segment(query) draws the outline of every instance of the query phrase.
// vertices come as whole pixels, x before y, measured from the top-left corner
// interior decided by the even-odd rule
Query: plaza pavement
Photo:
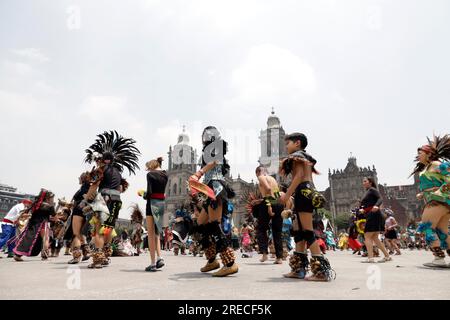
[[[4,255],[0,262],[0,299],[162,299],[166,300],[217,299],[269,300],[328,299],[450,299],[450,269],[427,269],[421,264],[431,260],[431,252],[404,250],[402,256],[394,256],[394,261],[382,264],[361,264],[362,258],[347,251],[328,252],[327,256],[337,274],[336,280],[328,283],[307,282],[300,280],[283,278],[282,274],[289,271],[289,264],[274,265],[272,260],[261,264],[256,255],[252,258],[237,258],[240,269],[238,274],[225,278],[214,278],[209,274],[203,274],[198,271],[205,263],[205,258],[189,256],[174,256],[172,252],[164,252],[166,267],[155,273],[144,272],[144,268],[149,264],[149,255],[145,254],[138,257],[113,257],[111,266],[98,270],[89,270],[87,261],[73,267],[66,263],[71,257],[63,256],[43,261],[38,257],[24,258],[24,262],[15,262]]]

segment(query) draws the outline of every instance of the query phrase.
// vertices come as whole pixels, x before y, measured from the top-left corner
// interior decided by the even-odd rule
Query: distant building
[[[273,107],[272,111],[267,121],[267,127],[265,130],[261,130],[260,137],[259,136],[261,147],[261,155],[258,162],[267,168],[270,175],[277,179],[278,183],[279,182],[283,181],[279,175],[279,167],[280,159],[288,155],[287,153],[284,141],[286,134],[281,124],[280,119],[276,116]]]
[[[167,171],[168,177],[168,181],[166,189],[165,212],[163,226],[168,226],[170,219],[178,208],[189,198],[187,187],[187,182],[190,176],[194,174],[199,168],[199,158],[195,149],[191,146],[189,137],[183,126],[183,131],[179,134],[176,146],[169,146],[168,159],[168,167]],[[245,208],[245,204],[241,198],[243,193],[247,190],[254,190],[255,186],[252,181],[251,183],[242,180],[239,174],[238,179],[233,179],[229,174],[225,178],[232,187],[236,193],[236,197],[231,200],[234,206],[233,219],[234,225],[240,227],[244,219],[243,217],[246,213]]]
[[[377,185],[383,200],[383,208],[391,208],[394,212],[396,219],[401,226],[406,226],[409,220],[420,216],[421,206],[420,202],[416,200],[416,195],[419,191],[418,179],[416,176],[413,185],[393,186],[381,185],[378,181],[377,173],[375,166],[369,167],[357,167],[356,158],[351,156],[348,160],[346,167],[342,170],[330,170],[328,175],[330,187],[326,189],[323,193],[327,199],[327,207],[332,213],[334,218],[342,214],[347,214],[354,208],[358,206],[360,201],[365,193],[362,183],[363,177],[369,177],[373,178]]]
[[[372,168],[368,167],[362,168],[357,165],[355,157],[350,157],[344,170],[329,170],[328,176],[330,187],[330,192],[325,194],[329,194],[329,204],[331,212],[337,215],[341,213],[348,213],[352,209],[359,206],[359,202],[364,195],[365,192],[362,186],[362,181],[364,177],[371,177],[378,184],[377,172],[374,166]]]
[[[245,207],[245,199],[243,199],[243,195],[249,192],[253,192],[257,190],[257,185],[255,185],[253,179],[251,182],[247,182],[239,177],[241,176],[239,174],[237,179],[230,178],[228,181],[231,185],[236,194],[235,198],[231,200],[234,206],[234,211],[232,216],[233,220],[235,226],[239,228],[245,223],[245,219],[248,214]]]
[[[176,210],[188,199],[187,182],[190,176],[194,174],[197,170],[197,155],[196,151],[190,144],[190,140],[183,126],[183,131],[179,134],[177,144],[169,147],[168,158],[168,167],[167,171],[168,177],[168,182],[166,188],[165,213],[163,222],[163,226],[168,226],[169,224],[170,217],[174,215]]]
[[[31,195],[17,192],[17,188],[9,186],[4,184],[0,184],[0,219],[2,219],[9,211],[13,206],[21,202],[25,199],[31,199],[35,197],[35,195]]]

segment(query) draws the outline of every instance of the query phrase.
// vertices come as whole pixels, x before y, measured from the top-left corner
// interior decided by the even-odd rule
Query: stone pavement
[[[213,278],[208,274],[203,274],[198,271],[205,263],[205,258],[189,256],[175,256],[170,252],[164,252],[163,256],[167,264],[162,271],[151,273],[144,272],[144,268],[149,264],[149,255],[145,254],[138,257],[113,257],[110,267],[98,270],[87,269],[87,261],[73,267],[66,263],[71,257],[63,256],[42,262],[39,257],[25,258],[23,263],[15,262],[4,255],[0,262],[0,299],[162,299],[166,300],[213,299],[273,300],[324,299],[450,299],[450,269],[427,269],[421,265],[431,260],[430,252],[404,250],[402,256],[394,256],[394,261],[383,264],[361,264],[362,258],[349,252],[329,252],[327,256],[337,274],[336,280],[329,283],[308,282],[300,280],[283,278],[282,274],[289,271],[288,264],[274,265],[273,260],[263,263],[258,262],[259,257],[237,259],[240,269],[238,274],[225,278]]]

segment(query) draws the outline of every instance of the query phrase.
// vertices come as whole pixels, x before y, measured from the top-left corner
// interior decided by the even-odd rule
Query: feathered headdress
[[[253,211],[253,207],[254,207],[253,201],[262,201],[263,199],[259,191],[260,190],[252,191],[248,190],[244,190],[243,194],[242,192],[241,200],[245,203],[245,207],[248,214],[251,215]]]
[[[430,161],[450,161],[450,134],[446,134],[442,137],[434,135],[432,140],[427,136],[428,144],[418,148],[418,151],[422,151],[428,154]],[[426,165],[418,162],[418,157],[416,157],[417,164],[411,176],[422,171],[425,169]]]
[[[133,211],[131,214],[131,220],[132,222],[142,224],[144,217],[143,219],[143,215],[138,205],[136,204],[134,204],[130,207],[134,210]]]
[[[86,151],[87,155],[84,162],[91,163],[96,160],[99,156],[105,160],[111,160],[112,164],[114,165],[122,172],[124,167],[127,168],[130,174],[135,174],[135,170],[139,169],[138,162],[138,157],[141,153],[135,146],[136,141],[129,138],[125,138],[117,133],[117,131],[112,131],[106,132],[106,130],[103,134],[99,134],[94,144],[91,145]]]

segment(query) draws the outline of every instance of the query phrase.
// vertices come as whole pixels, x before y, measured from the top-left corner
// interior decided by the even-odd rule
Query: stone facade
[[[261,155],[258,162],[267,168],[270,176],[271,174],[279,182],[283,181],[282,180],[278,173],[279,169],[279,165],[280,159],[286,156],[287,154],[284,141],[286,134],[282,126],[279,118],[275,114],[273,109],[267,121],[267,127],[265,130],[261,130],[260,137],[259,136],[261,147]]]
[[[327,199],[327,209],[331,211],[334,218],[342,214],[348,214],[350,210],[358,206],[361,199],[365,193],[362,183],[363,177],[372,177],[377,184],[383,200],[383,207],[393,209],[397,222],[402,226],[406,226],[409,220],[420,217],[421,207],[421,203],[416,199],[416,195],[419,191],[418,177],[415,177],[414,184],[410,185],[396,186],[379,185],[375,166],[362,168],[357,165],[355,157],[350,157],[344,170],[329,170],[329,181],[330,187],[326,189],[323,193]]]
[[[328,175],[330,187],[329,200],[328,202],[330,211],[336,215],[343,213],[348,213],[353,208],[359,205],[359,203],[365,192],[362,186],[362,181],[364,177],[372,177],[377,184],[378,182],[377,173],[375,167],[359,168],[356,162],[356,158],[350,157],[344,170],[330,170]]]
[[[188,199],[188,194],[186,182],[187,182],[190,176],[196,172],[198,167],[197,162],[197,153],[189,144],[189,136],[185,133],[185,129],[183,127],[183,132],[179,135],[177,144],[172,149],[172,146],[169,147],[168,158],[168,167],[167,171],[168,177],[166,192],[165,213],[163,223],[164,226],[168,226],[170,218],[174,215],[176,210]]]
[[[174,215],[176,210],[188,199],[187,182],[189,177],[196,172],[200,168],[199,163],[199,158],[196,151],[189,144],[189,137],[183,128],[183,132],[179,135],[177,144],[172,149],[172,146],[169,147],[168,157],[169,161],[167,172],[168,176],[168,183],[166,189],[166,200],[165,213],[163,225],[168,226],[170,219]],[[235,179],[228,175],[226,179],[236,193],[236,197],[231,200],[234,206],[234,211],[232,216],[234,225],[240,227],[246,213],[245,208],[245,204],[242,198],[242,194],[247,190],[254,190],[255,186],[253,182],[246,182],[239,177]]]

